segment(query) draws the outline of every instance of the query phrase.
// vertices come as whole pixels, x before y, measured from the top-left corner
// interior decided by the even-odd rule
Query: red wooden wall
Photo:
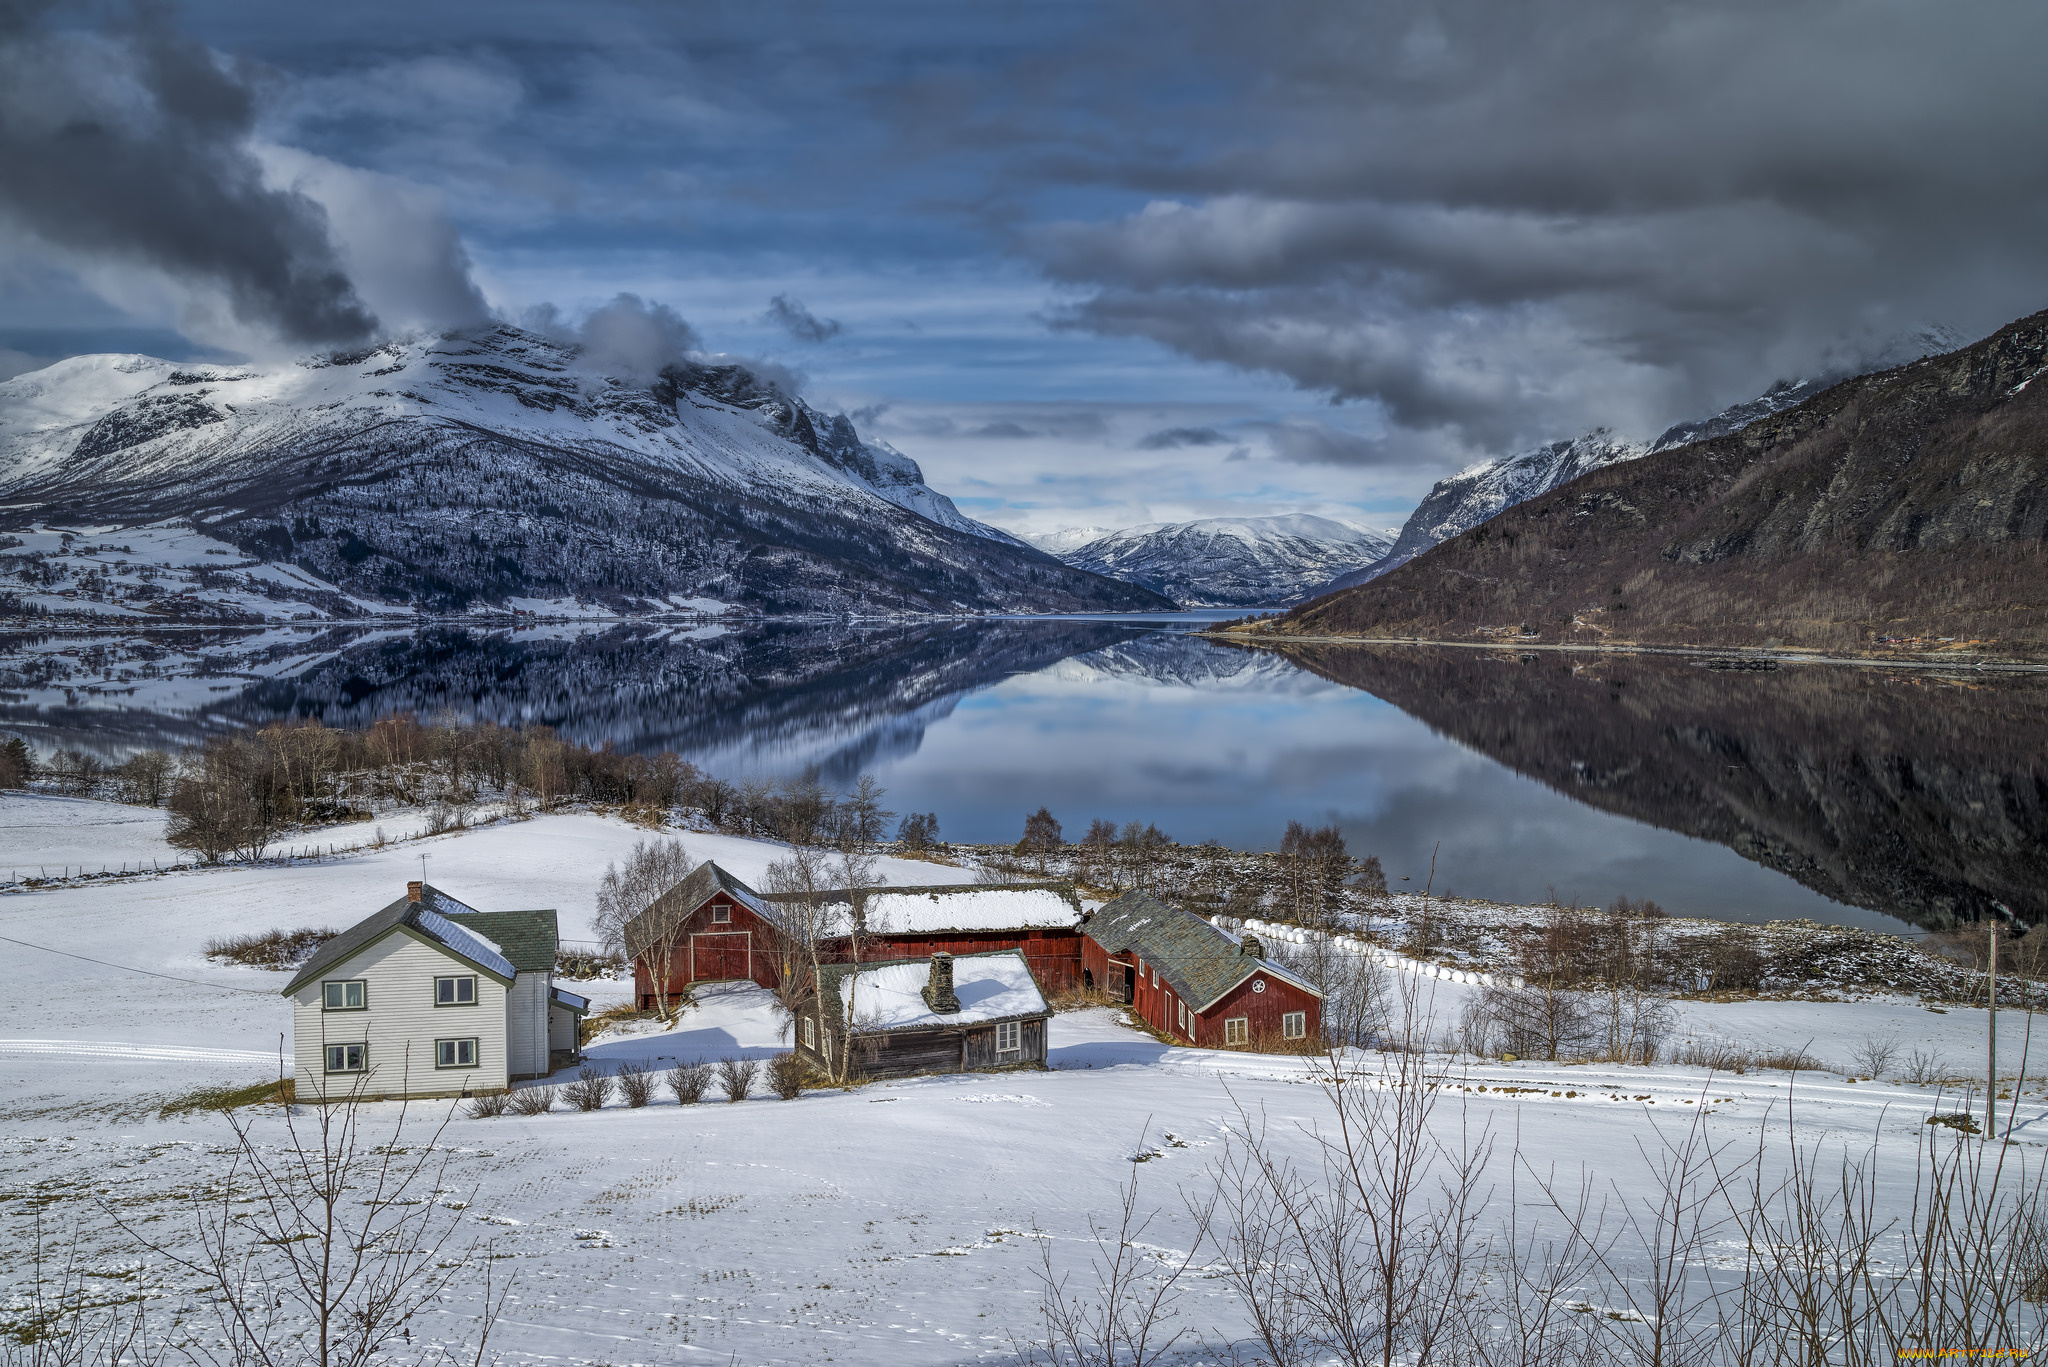
[[[1083,935],[1077,930],[1053,928],[1043,929],[971,932],[954,931],[930,934],[896,932],[863,938],[860,955],[864,961],[925,958],[936,952],[964,955],[1020,948],[1042,991],[1055,994],[1080,985]],[[847,952],[846,941],[835,943],[835,958],[843,962]]]
[[[740,902],[720,890],[694,912],[679,933],[669,957],[668,991],[672,1001],[692,982],[731,979],[749,980],[771,989],[781,980],[774,950],[775,939],[769,926]],[[658,1001],[653,974],[657,968],[645,954],[634,961],[635,989],[640,1010],[656,1009]],[[714,908],[725,908],[730,918],[723,922],[714,920]]]

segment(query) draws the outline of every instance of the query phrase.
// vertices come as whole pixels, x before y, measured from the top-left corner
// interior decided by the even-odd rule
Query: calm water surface
[[[2035,758],[2048,731],[2048,689],[2033,679],[1991,681],[1812,666],[1760,674],[1710,670],[1685,661],[1536,657],[1452,650],[1247,652],[1188,636],[1208,618],[979,621],[882,628],[546,628],[521,632],[268,632],[0,638],[0,727],[26,732],[40,748],[78,744],[110,755],[293,714],[354,726],[393,712],[552,725],[582,741],[676,750],[725,777],[818,770],[831,783],[875,772],[897,810],[934,811],[951,840],[1014,840],[1027,810],[1048,805],[1074,838],[1096,817],[1154,822],[1178,839],[1267,849],[1291,820],[1339,825],[1354,854],[1377,853],[1397,886],[1440,890],[1509,901],[1650,896],[1672,911],[1748,921],[1794,916],[1891,928],[1940,923],[1998,901],[2040,920],[2048,785]]]

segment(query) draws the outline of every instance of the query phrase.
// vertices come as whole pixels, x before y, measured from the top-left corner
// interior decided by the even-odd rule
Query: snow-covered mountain
[[[1367,582],[1394,569],[1415,556],[1494,517],[1503,510],[1605,466],[1724,435],[1800,403],[1840,381],[1960,347],[1967,339],[1950,327],[1932,326],[1902,334],[1877,350],[1862,355],[1856,364],[1831,368],[1819,378],[1781,383],[1754,399],[1733,405],[1706,419],[1677,423],[1648,443],[1620,440],[1604,427],[1570,440],[1552,442],[1522,452],[1483,461],[1435,484],[1405,523],[1382,561],[1346,572],[1314,589],[1312,597]]]
[[[367,351],[260,366],[184,365],[131,354],[76,357],[0,385],[0,530],[187,524],[261,562],[291,566],[354,601],[441,612],[526,600],[577,601],[633,612],[697,597],[773,611],[829,612],[1148,609],[1166,606],[1152,594],[1072,569],[1009,535],[969,519],[924,481],[917,463],[883,443],[863,441],[847,417],[823,415],[736,365],[673,363],[651,385],[593,371],[573,348],[522,329],[503,327],[390,342]]]
[[[1070,565],[1151,589],[1186,607],[1254,607],[1289,603],[1336,573],[1380,559],[1392,544],[1392,535],[1313,515],[1295,514],[1142,525],[1102,535],[1057,555]]]
[[[1114,528],[1094,526],[1064,528],[1053,532],[1031,535],[1024,538],[1027,542],[1048,554],[1061,558],[1091,542],[1114,533]]]

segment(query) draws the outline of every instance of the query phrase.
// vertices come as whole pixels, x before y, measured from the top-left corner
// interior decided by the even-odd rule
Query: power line
[[[0,940],[25,947],[127,972],[218,990],[257,995],[271,995],[267,990],[243,988],[183,978],[101,960],[28,942],[1,935]]]

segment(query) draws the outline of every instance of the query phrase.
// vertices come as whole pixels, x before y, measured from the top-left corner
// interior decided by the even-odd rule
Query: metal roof
[[[1259,971],[1264,971],[1318,997],[1323,994],[1299,977],[1259,957],[1245,953],[1240,941],[1201,917],[1138,892],[1128,892],[1099,908],[1083,925],[1084,932],[1112,955],[1134,954],[1172,986],[1177,996],[1196,1011],[1204,1010]]]
[[[280,995],[289,996],[391,932],[402,928],[413,931],[456,957],[508,982],[516,976],[515,966],[487,937],[456,924],[449,915],[479,914],[465,904],[427,885],[418,903],[404,896],[337,935],[307,960]]]
[[[721,890],[764,919],[772,919],[767,905],[753,889],[711,861],[705,861],[628,922],[623,933],[628,958],[637,956],[685,921]]]

